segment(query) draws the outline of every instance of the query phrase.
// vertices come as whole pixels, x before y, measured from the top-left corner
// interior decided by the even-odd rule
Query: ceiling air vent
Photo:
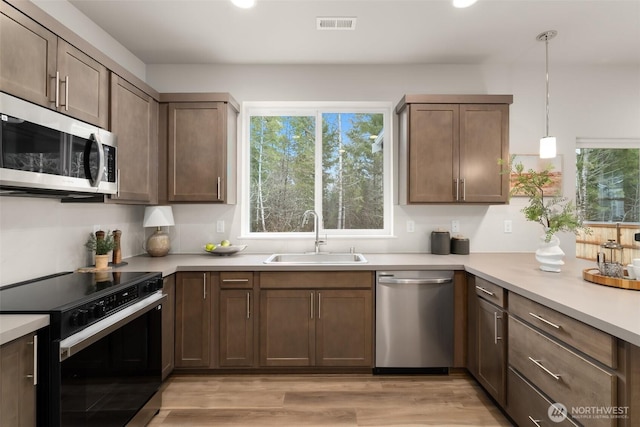
[[[317,17],[317,30],[355,30],[356,23],[357,19],[356,17]]]

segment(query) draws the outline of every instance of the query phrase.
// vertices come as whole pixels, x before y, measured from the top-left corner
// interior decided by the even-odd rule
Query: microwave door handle
[[[97,174],[95,178],[92,176],[89,161],[90,147],[89,145],[85,151],[85,173],[89,179],[92,186],[97,188],[101,182],[104,174],[104,165],[105,161],[104,156],[104,149],[103,145],[100,141],[99,136],[95,134],[91,134],[90,139],[91,143],[96,145],[98,154],[98,169]]]

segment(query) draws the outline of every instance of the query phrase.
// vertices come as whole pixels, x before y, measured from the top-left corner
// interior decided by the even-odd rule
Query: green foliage
[[[90,233],[87,241],[84,246],[90,251],[95,252],[96,255],[106,255],[116,247],[116,244],[113,235],[110,230],[105,233],[104,239],[98,239],[94,233]]]
[[[510,196],[517,194],[529,197],[529,204],[521,210],[527,220],[541,224],[544,228],[546,237],[545,241],[549,242],[554,233],[566,231],[576,233],[580,231],[589,232],[588,228],[584,226],[580,217],[577,212],[574,204],[565,197],[555,194],[545,194],[545,189],[553,181],[551,176],[552,164],[539,171],[531,169],[525,171],[523,163],[513,164],[513,155],[507,165],[501,158],[498,163],[505,167],[501,173],[511,175],[512,185]]]

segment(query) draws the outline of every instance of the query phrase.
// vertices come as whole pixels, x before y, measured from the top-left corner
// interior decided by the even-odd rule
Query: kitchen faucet
[[[314,221],[315,243],[315,253],[318,254],[320,245],[326,245],[326,241],[320,240],[319,237],[319,217],[317,213],[313,210],[306,210],[303,215],[303,220],[302,224],[303,226],[307,224],[309,215],[314,215]]]

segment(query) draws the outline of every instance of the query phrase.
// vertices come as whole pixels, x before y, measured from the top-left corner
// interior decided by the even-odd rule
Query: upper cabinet
[[[109,118],[109,76],[107,68],[7,4],[3,2],[0,5],[0,90],[107,129]]]
[[[121,203],[157,203],[158,197],[158,117],[159,113],[158,102],[149,95],[116,74],[111,75],[111,102],[110,107],[111,125],[110,130],[117,135],[118,143],[118,191],[116,195],[111,196],[111,200]]]
[[[405,95],[396,108],[399,118],[399,204],[446,203],[488,203],[499,204],[508,202],[508,175],[502,174],[498,159],[507,159],[509,155],[509,106],[514,98],[510,95]]]
[[[236,202],[236,183],[237,121],[239,109],[236,101],[229,94],[161,94],[162,101],[160,135],[167,141],[161,141],[167,150],[166,183],[166,202],[217,202],[231,204]]]

